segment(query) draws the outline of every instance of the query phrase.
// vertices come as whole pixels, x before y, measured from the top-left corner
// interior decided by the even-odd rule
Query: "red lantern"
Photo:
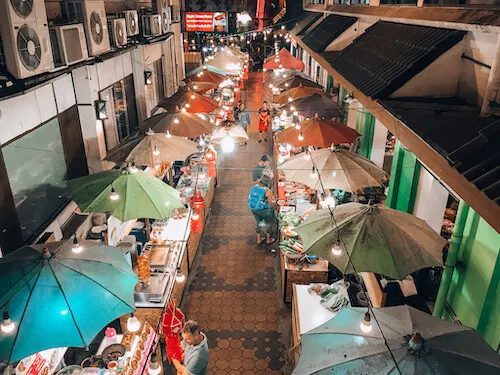
[[[204,208],[205,208],[205,201],[203,196],[200,190],[198,188],[194,193],[193,197],[191,199],[191,204],[193,209],[198,212],[199,211]]]

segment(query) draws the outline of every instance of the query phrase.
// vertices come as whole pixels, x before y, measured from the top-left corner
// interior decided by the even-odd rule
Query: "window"
[[[62,195],[66,187],[67,167],[64,149],[58,119],[54,118],[33,131],[3,147],[2,152],[20,226],[23,240],[27,241],[50,219],[66,204],[67,199]]]

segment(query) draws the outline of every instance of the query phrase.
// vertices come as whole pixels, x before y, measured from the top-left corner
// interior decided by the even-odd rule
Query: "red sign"
[[[38,375],[46,364],[46,360],[38,353],[36,353],[35,358],[32,364],[26,373],[26,375]]]
[[[214,32],[214,13],[208,12],[185,12],[186,27],[186,31]]]

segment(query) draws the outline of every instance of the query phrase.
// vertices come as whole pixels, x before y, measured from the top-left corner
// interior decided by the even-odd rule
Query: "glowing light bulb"
[[[296,110],[295,109],[295,108],[292,104],[290,107],[291,112],[292,111]]]
[[[300,124],[298,122],[295,126],[296,131],[297,130],[300,130],[301,128]]]
[[[185,276],[180,267],[176,269],[177,270],[175,278],[176,282],[177,282],[181,283],[185,281]]]
[[[180,122],[178,118],[176,116],[173,121],[174,121],[175,124],[178,124]]]
[[[293,115],[296,116],[298,116],[298,111],[294,110],[296,111],[293,111]]]
[[[331,251],[333,255],[338,256],[342,255],[342,247],[341,243],[339,239],[337,239],[335,243],[332,247]],[[327,197],[325,200],[325,201],[329,198],[330,198],[334,199],[331,197]],[[333,204],[335,204],[334,202]]]
[[[172,136],[170,132],[169,131],[168,129],[166,133],[166,138],[171,138]],[[159,155],[159,150],[158,153]]]
[[[83,249],[81,245],[79,243],[76,237],[74,237],[73,240],[72,252],[76,254],[81,253]]]
[[[193,87],[194,90],[197,90],[198,88],[197,84],[196,86],[195,84]]]
[[[115,201],[119,199],[119,194],[117,193],[116,192],[114,188],[112,186],[110,197],[111,200]]]
[[[188,103],[186,103],[185,106],[185,108],[190,108],[190,104]]]
[[[299,133],[298,139],[299,141],[303,141],[304,139],[304,137],[302,133]]]
[[[137,318],[132,312],[127,320],[127,329],[130,333],[134,333],[138,331],[139,330],[141,326],[140,322]]]
[[[273,88],[273,84],[269,84],[269,88],[273,89],[271,88]]]
[[[279,66],[280,69],[284,67],[283,66],[281,63]]]
[[[181,110],[183,112],[187,112],[187,109],[183,107]]]
[[[266,72],[268,70],[265,68],[263,68],[263,72]]]
[[[192,96],[191,94],[191,99],[195,99],[196,98],[194,94]]]
[[[291,151],[293,147],[291,144],[287,144],[286,146],[286,150],[289,151]]]
[[[3,313],[3,321],[1,325],[1,329],[4,333],[8,334],[14,331],[15,327],[15,325],[10,318],[9,312],[5,310]]]
[[[200,138],[199,143],[199,144],[202,148],[205,144],[205,142],[203,138]]]
[[[289,84],[287,83],[285,83],[285,87],[289,87]]]
[[[160,151],[158,149],[156,145],[154,146],[153,155],[156,156],[160,155]]]
[[[310,175],[311,178],[317,178],[317,173],[315,167],[313,167],[311,172]]]
[[[368,333],[372,331],[371,318],[370,313],[368,312],[366,312],[363,320],[360,324],[360,328],[363,332]]]
[[[288,97],[288,102],[292,102],[293,100],[293,98],[292,97]]]

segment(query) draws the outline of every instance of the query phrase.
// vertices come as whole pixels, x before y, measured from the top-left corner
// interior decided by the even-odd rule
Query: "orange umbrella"
[[[286,48],[282,48],[279,53],[275,55],[266,62],[265,62],[263,67],[266,69],[287,69],[304,70],[305,66],[302,60],[299,59],[292,56]]]
[[[212,99],[199,94],[191,90],[187,90],[179,96],[177,100],[178,106],[185,108],[186,111],[190,113],[209,113],[214,110],[219,108],[218,103]],[[171,109],[171,102],[166,100],[159,103],[158,105],[168,110],[167,105]]]
[[[210,90],[218,88],[218,84],[213,82],[189,82],[188,85],[189,89],[197,93],[201,93],[201,94],[205,93]]]
[[[361,135],[353,129],[346,126],[346,125],[333,121],[316,117],[304,121],[297,127],[290,127],[282,131],[277,134],[277,141],[281,143],[287,143],[297,147],[313,146],[322,147],[328,147],[333,144],[352,143]]]
[[[190,82],[207,82],[220,84],[222,82],[226,79],[228,79],[226,77],[220,74],[213,72],[209,70],[202,70],[200,72],[189,77]]]
[[[176,111],[172,113],[163,113],[155,115],[145,120],[140,126],[141,130],[145,132],[150,129],[157,133],[169,133],[170,135],[182,137],[192,138],[192,139],[204,134],[209,134],[212,132],[213,126],[210,122],[202,119],[198,115],[181,111]]]
[[[274,103],[280,105],[285,105],[297,99],[312,95],[317,94],[327,97],[327,94],[323,90],[316,88],[310,87],[306,87],[300,84],[298,86],[283,92],[275,97]]]

